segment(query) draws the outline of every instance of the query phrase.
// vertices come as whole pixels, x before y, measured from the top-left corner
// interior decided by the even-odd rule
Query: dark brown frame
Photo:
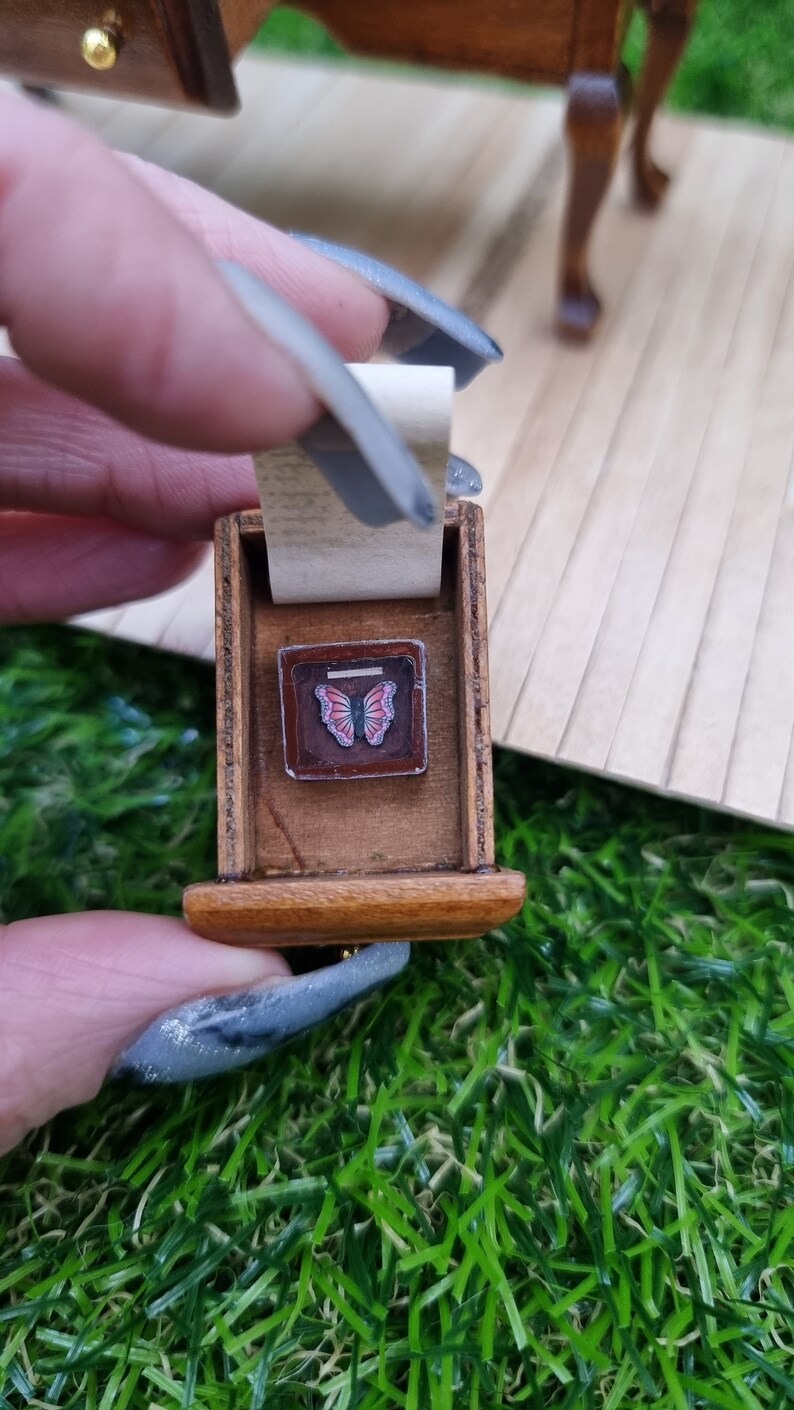
[[[288,646],[279,651],[278,663],[285,764],[288,773],[296,781],[326,781],[414,776],[426,771],[428,756],[425,689],[426,657],[424,645],[416,640],[381,640],[350,643],[320,643],[310,646]],[[411,748],[409,754],[393,759],[370,754],[366,763],[348,763],[343,757],[333,770],[326,764],[311,766],[300,763],[299,713],[296,687],[290,666],[326,661],[348,662],[365,658],[386,660],[396,656],[409,657],[414,666],[414,697],[419,694],[419,709],[415,697],[412,701]]]

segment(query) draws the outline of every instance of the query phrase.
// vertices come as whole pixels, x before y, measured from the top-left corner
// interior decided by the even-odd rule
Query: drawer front
[[[0,71],[29,83],[173,103],[188,103],[228,110],[236,107],[236,95],[226,41],[216,0],[120,0],[111,8],[93,0],[0,0]],[[82,55],[81,46],[85,31],[111,23],[120,35],[119,54],[113,67],[101,72],[91,67]]]

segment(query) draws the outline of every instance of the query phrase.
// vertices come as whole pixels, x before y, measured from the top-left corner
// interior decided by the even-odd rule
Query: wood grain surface
[[[517,5],[514,0],[423,0],[421,7],[401,0],[380,0],[376,6],[369,0],[302,0],[302,7],[314,14],[344,46],[356,52],[446,67],[491,72],[523,80],[564,81],[569,73],[577,0],[535,0],[534,4]],[[614,34],[622,0],[599,0],[600,34]],[[614,62],[614,48],[607,62]]]
[[[236,107],[236,90],[221,13],[216,0],[125,0],[117,6],[83,0],[0,0],[0,70],[31,84],[72,87],[103,95],[126,95],[162,103],[192,103],[227,112]],[[107,13],[117,16],[121,44],[118,62],[110,70],[100,71],[90,68],[81,55],[81,39],[87,28],[102,24]]]
[[[652,220],[629,208],[623,170],[607,199],[593,253],[606,311],[597,340],[590,347],[565,347],[553,338],[551,283],[563,190],[562,109],[558,99],[281,63],[244,63],[239,71],[244,111],[229,123],[72,99],[68,105],[112,141],[179,170],[278,224],[320,232],[389,259],[480,318],[505,349],[505,361],[457,399],[452,446],[484,474],[494,738],[512,747],[794,828],[794,480],[794,401],[790,390],[794,327],[790,214],[794,206],[794,146],[782,136],[714,123],[663,119],[659,146],[676,177],[663,208]],[[209,656],[213,637],[211,569],[184,589],[155,602],[106,615],[102,626]]]
[[[236,944],[288,946],[358,944],[379,940],[418,941],[477,938],[512,918],[523,904],[526,885],[523,873],[508,870],[477,874],[449,873],[359,877],[300,877],[236,883],[196,883],[184,892],[184,914],[194,932],[209,939]]]
[[[268,555],[261,513],[247,512],[222,519],[216,529],[218,679],[218,790],[219,880],[189,887],[183,900],[186,918],[197,933],[216,940],[255,944],[332,944],[341,940],[453,939],[481,935],[515,915],[526,894],[524,874],[495,868],[481,510],[463,503],[445,514],[441,594],[437,597],[345,603],[275,604],[269,588]],[[422,641],[427,725],[427,768],[421,775],[300,780],[286,770],[278,680],[278,653],[286,643],[304,649],[337,641],[366,644],[400,637]]]
[[[474,870],[494,865],[486,632],[482,604],[482,523],[479,508],[463,504],[446,514],[441,592],[438,597],[348,603],[274,604],[271,593],[261,515],[254,512],[221,520],[216,531],[218,616],[217,635],[220,681],[218,712],[219,873],[226,879],[296,873]],[[281,646],[402,639],[421,641],[425,647],[428,769],[417,777],[298,782],[285,771],[277,660]]]

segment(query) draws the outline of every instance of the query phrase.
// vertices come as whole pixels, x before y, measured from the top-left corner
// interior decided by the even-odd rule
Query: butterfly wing
[[[364,729],[366,738],[371,746],[376,747],[382,743],[385,734],[394,718],[393,698],[397,688],[395,682],[383,681],[368,692],[364,701]]]
[[[318,684],[315,688],[315,694],[320,703],[322,721],[339,745],[346,748],[353,745],[355,738],[354,724],[350,698],[338,688]]]

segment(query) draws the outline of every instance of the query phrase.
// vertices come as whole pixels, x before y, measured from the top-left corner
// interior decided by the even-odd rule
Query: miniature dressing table
[[[557,321],[561,333],[586,338],[597,323],[600,305],[588,275],[588,249],[593,225],[612,176],[629,98],[628,76],[620,61],[623,41],[633,5],[630,0],[538,0],[534,4],[503,0],[352,0],[302,0],[298,7],[311,13],[354,53],[498,75],[516,80],[568,85],[567,137],[572,171],[562,241]],[[231,60],[247,45],[273,7],[273,0],[119,0],[109,7],[96,0],[0,0],[0,69],[32,85],[87,88],[115,96],[128,95],[158,102],[193,104],[220,112],[232,112],[238,102]],[[653,117],[679,61],[690,32],[697,0],[647,0],[649,39],[645,68],[636,94],[633,162],[636,196],[641,205],[656,206],[668,181],[649,156],[648,141]]]

